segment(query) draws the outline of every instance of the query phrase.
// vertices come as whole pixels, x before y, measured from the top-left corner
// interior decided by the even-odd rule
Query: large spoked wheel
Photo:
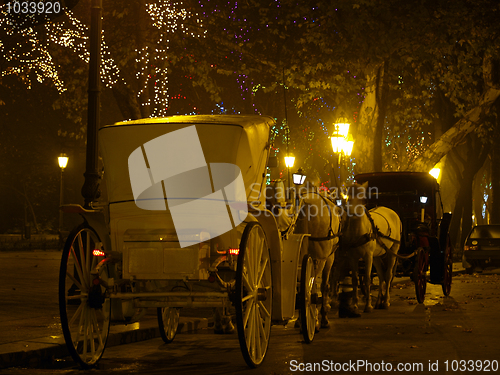
[[[302,334],[306,343],[309,343],[313,341],[315,333],[317,318],[317,307],[313,300],[315,297],[315,287],[314,264],[312,259],[309,255],[305,255],[302,262],[299,298],[299,310]]]
[[[91,275],[91,271],[104,257],[93,256],[93,251],[100,240],[96,232],[91,228],[83,224],[71,232],[65,244],[62,255],[59,278],[59,305],[62,328],[68,351],[76,362],[86,369],[94,366],[102,356],[104,351],[109,332],[110,320],[110,298],[106,296],[106,289],[102,283],[108,281],[108,273],[107,266],[101,267],[98,279]]]
[[[162,338],[165,343],[169,343],[173,341],[177,332],[179,321],[180,309],[171,307],[167,307],[163,308],[159,307],[157,310],[157,314],[160,334]]]
[[[249,366],[254,368],[260,365],[264,360],[269,344],[271,325],[272,299],[271,259],[265,234],[260,224],[256,222],[251,222],[246,226],[242,237],[237,264],[235,291],[235,308],[239,342],[244,359]]]
[[[453,268],[453,249],[451,245],[450,237],[448,235],[444,257],[444,266],[443,281],[442,288],[444,296],[449,296],[451,291],[452,278]]]
[[[427,283],[426,274],[428,262],[427,261],[427,252],[423,248],[419,248],[416,257],[417,257],[415,267],[414,273],[413,274],[415,286],[415,290],[418,303],[423,303],[425,298],[426,288]]]

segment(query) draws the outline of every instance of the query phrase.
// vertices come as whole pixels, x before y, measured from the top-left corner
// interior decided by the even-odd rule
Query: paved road
[[[489,369],[493,370],[500,359],[500,325],[498,321],[498,312],[500,305],[500,275],[493,273],[486,273],[481,275],[459,275],[454,278],[451,297],[443,298],[440,286],[429,285],[425,304],[417,305],[414,294],[413,284],[406,279],[397,279],[393,292],[393,303],[389,311],[375,311],[358,319],[339,319],[331,312],[331,328],[320,332],[311,344],[304,344],[298,331],[292,327],[273,326],[269,351],[263,365],[258,370],[249,370],[243,361],[236,334],[220,336],[204,329],[195,334],[178,334],[173,343],[166,345],[159,339],[107,348],[98,369],[92,370],[92,374],[228,374],[285,374],[303,372],[316,364],[320,370],[334,370],[342,365],[345,371],[335,371],[331,373],[351,373],[355,369],[350,364],[365,364],[357,369],[359,373],[388,373],[391,366],[394,372],[401,365],[408,373],[445,374],[496,373],[492,371],[459,371],[465,360],[465,369],[477,368],[480,364],[485,368],[491,360]],[[4,374],[82,374],[69,358],[54,361],[47,369],[13,368],[0,370]],[[38,285],[37,288],[46,289],[47,306],[51,306],[49,294],[54,286]],[[38,324],[38,320],[43,314],[32,311],[34,329]],[[31,286],[37,280],[25,281],[18,280],[19,285]],[[16,304],[20,300],[14,299],[12,306],[16,310]],[[9,277],[15,277],[17,271],[13,270]],[[9,289],[2,285],[2,293]]]

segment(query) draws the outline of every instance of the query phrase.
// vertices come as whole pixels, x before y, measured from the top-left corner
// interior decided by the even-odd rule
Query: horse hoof
[[[367,313],[371,313],[373,311],[373,307],[369,306],[371,307],[365,307],[364,312]]]
[[[327,318],[326,317],[321,320],[321,328],[330,328],[330,324]]]
[[[357,318],[362,316],[358,313],[357,313],[355,309],[349,308],[339,308],[339,318]]]
[[[294,324],[294,328],[301,328],[301,323],[299,319],[296,319]]]
[[[230,320],[229,323],[225,326],[224,331],[225,334],[231,334],[235,332],[235,328],[232,322]]]

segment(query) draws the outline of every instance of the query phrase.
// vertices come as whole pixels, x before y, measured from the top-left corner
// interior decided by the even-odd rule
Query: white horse
[[[369,211],[365,207],[368,190],[368,182],[362,185],[354,184],[347,188],[348,196],[346,207],[346,218],[343,228],[341,249],[338,253],[349,258],[351,262],[353,287],[354,293],[353,302],[356,307],[358,300],[358,263],[360,258],[364,260],[365,270],[364,284],[366,300],[364,311],[369,313],[372,309],[370,291],[370,285],[372,265],[375,265],[379,281],[379,292],[376,304],[376,308],[388,308],[390,304],[390,289],[401,240],[401,221],[397,213],[387,207],[377,207]]]
[[[320,274],[322,275],[321,292],[322,296],[321,303],[321,320],[318,325],[322,328],[329,328],[329,323],[327,313],[329,309],[328,290],[330,272],[333,264],[335,253],[339,243],[340,215],[339,209],[333,202],[329,194],[318,190],[319,182],[319,178],[312,178],[308,177],[304,186],[300,188],[298,194],[303,203],[301,209],[295,232],[298,233],[307,233],[311,235],[308,238],[308,252],[314,262],[316,279]]]

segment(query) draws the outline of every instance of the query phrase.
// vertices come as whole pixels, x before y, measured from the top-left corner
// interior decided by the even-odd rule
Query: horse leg
[[[349,257],[345,256],[335,258],[332,267],[330,276],[329,289],[329,294],[330,304],[334,307],[338,307],[339,289],[339,284],[341,280],[348,276],[349,270]]]
[[[316,259],[314,260],[315,268],[315,284],[318,280],[318,275],[323,275],[323,271],[325,267],[326,261],[326,259]],[[326,297],[323,293],[323,287],[324,281],[322,278],[321,285],[320,284],[319,289],[321,292],[321,306],[323,306],[324,302],[323,301],[327,300],[327,295]],[[317,313],[316,331],[318,331],[321,326],[321,320],[320,316],[322,313],[323,308],[321,307],[321,308],[318,314]],[[317,306],[316,309],[318,310]]]
[[[322,272],[322,282],[321,289],[322,295],[321,318],[321,328],[329,328],[330,326],[327,316],[328,311],[330,310],[329,297],[329,278],[334,259],[334,255],[333,254],[327,258]]]
[[[384,302],[384,308],[386,308],[387,309],[390,305],[390,290],[392,285],[392,281],[396,270],[396,264],[397,260],[396,256],[392,255],[389,255],[389,259],[387,260],[386,279],[386,292]],[[394,245],[391,249],[391,251],[393,251]]]
[[[358,259],[350,258],[351,267],[352,275],[351,279],[352,289],[350,290],[344,287],[339,296],[339,318],[356,318],[362,316],[357,313],[357,294],[359,273],[358,264]]]
[[[386,278],[387,270],[386,270],[382,261],[380,257],[374,257],[373,261],[373,265],[375,266],[377,273],[379,281],[379,290],[377,299],[375,305],[375,309],[379,309],[384,308],[384,301],[385,293],[384,289],[386,288]]]
[[[355,258],[351,258],[350,260],[351,270],[351,281],[353,290],[352,291],[352,303],[354,308],[357,309],[358,307],[358,297],[359,275],[359,259]]]
[[[373,252],[368,252],[368,254],[364,257],[365,267],[365,279],[366,281],[364,286],[365,290],[366,300],[364,312],[371,312],[373,309],[371,302],[370,287],[371,273],[373,262],[373,258],[372,256]]]
[[[334,307],[337,307],[338,303],[337,298],[338,300],[338,284],[340,277],[340,273],[338,265],[338,261],[334,266],[332,266],[331,274],[329,280],[330,280],[329,285],[329,293],[330,305]]]

